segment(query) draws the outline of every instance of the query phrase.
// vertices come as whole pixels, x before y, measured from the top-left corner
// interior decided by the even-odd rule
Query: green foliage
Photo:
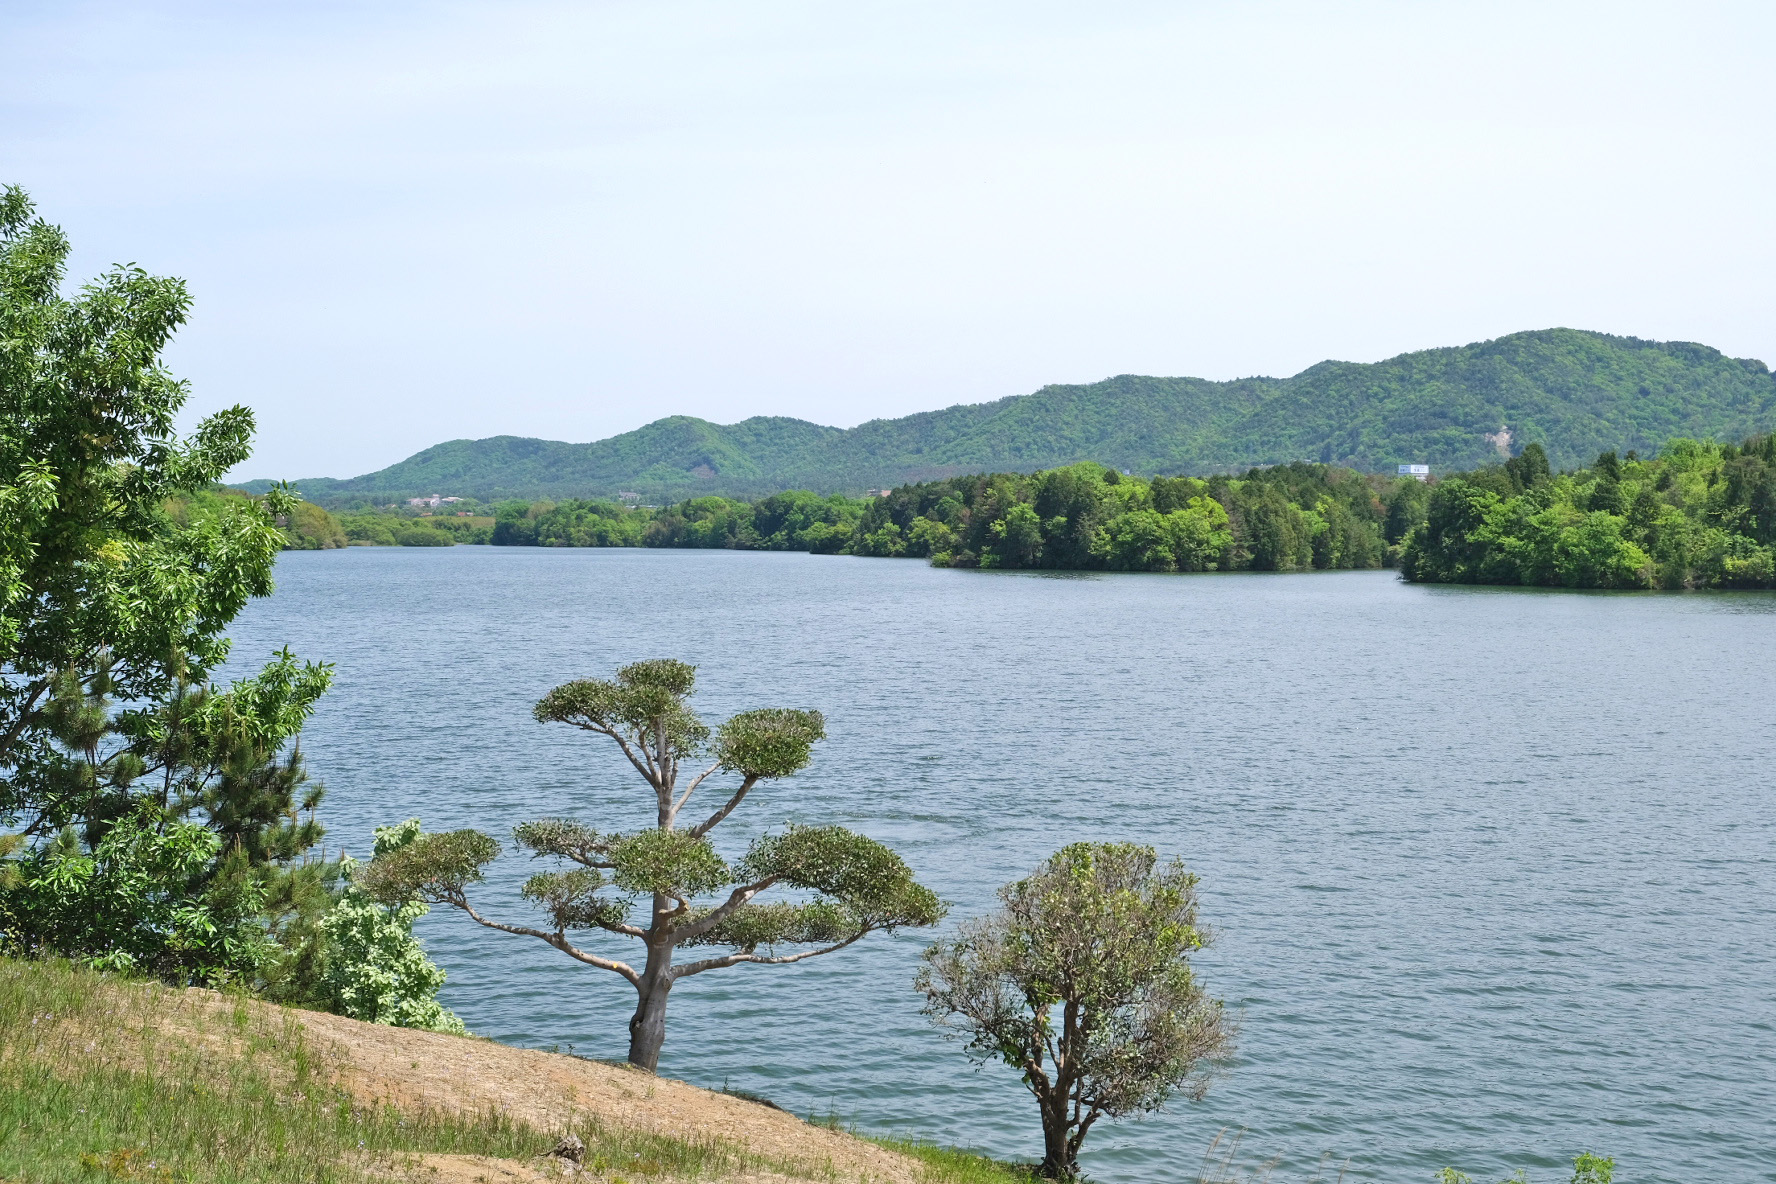
[[[776,902],[744,905],[715,921],[711,927],[680,944],[728,946],[746,952],[783,945],[806,944],[831,944],[843,941],[859,928],[859,920],[855,912],[834,901],[817,900],[805,903]],[[699,921],[710,914],[706,912],[693,915],[692,920]]]
[[[559,722],[606,734],[623,733],[626,742],[643,749],[662,747],[671,761],[699,752],[709,736],[709,730],[683,702],[694,688],[694,666],[670,660],[650,660],[631,664],[618,671],[616,680],[579,680],[555,688],[534,706],[533,717],[539,722]]]
[[[230,649],[223,630],[251,597],[269,594],[276,553],[295,537],[327,546],[326,516],[279,486],[256,498],[216,492],[215,481],[248,456],[253,417],[240,406],[210,416],[184,441],[173,430],[188,390],[159,359],[190,305],[182,283],[119,267],[67,297],[62,292],[69,246],[59,230],[36,218],[24,193],[8,188],[0,199],[0,534],[0,825],[19,829],[8,874],[0,877],[0,925],[9,946],[189,981],[236,979],[265,988],[298,974],[312,923],[329,898],[328,867],[305,858],[322,834],[314,813],[322,792],[308,783],[293,741],[331,674],[282,652],[258,675],[221,688],[207,681]]]
[[[340,548],[348,545],[348,539],[339,521],[326,510],[312,503],[304,501],[295,504],[281,523],[284,531],[286,549],[307,550]]]
[[[574,859],[583,862],[600,857],[605,848],[606,839],[598,831],[574,820],[554,818],[521,823],[513,829],[513,837],[519,847],[531,850],[536,854]]]
[[[726,863],[706,840],[681,831],[653,828],[609,842],[607,855],[613,870],[613,882],[625,891],[655,893],[687,898],[712,891],[732,882],[732,874]]]
[[[150,974],[175,982],[214,985],[235,978],[250,979],[274,954],[258,917],[265,900],[264,886],[249,875],[239,853],[217,866],[221,840],[207,827],[175,820],[148,803],[113,824],[90,851],[70,829],[29,853],[18,865],[16,882],[0,899],[0,926],[22,952],[54,951],[94,968]]]
[[[599,929],[614,929],[624,922],[631,908],[630,899],[601,897],[598,893],[611,882],[596,868],[581,867],[563,872],[545,872],[529,877],[521,891],[521,895],[545,911],[558,932]]]
[[[396,545],[407,547],[442,547],[454,545],[454,540],[449,534],[426,526],[410,525],[395,529],[392,533]]]
[[[563,509],[550,503],[502,502],[492,541],[497,545],[646,546],[800,550],[879,557],[919,557],[941,566],[1155,571],[1288,570],[1377,567],[1391,561],[1390,546],[1424,518],[1425,487],[1417,481],[1370,477],[1324,465],[1298,464],[1250,472],[1239,478],[1127,478],[1098,464],[1083,463],[1031,475],[989,474],[902,487],[882,497],[862,501],[793,491],[750,504],[707,496],[656,511],[599,503],[600,520],[625,525],[578,535],[541,529]]]
[[[500,854],[497,842],[481,832],[466,829],[450,832],[418,835],[374,859],[354,875],[354,882],[374,901],[395,908],[412,901],[457,903],[468,886],[485,878],[482,868]]]
[[[364,1021],[460,1034],[465,1031],[462,1021],[435,1000],[447,974],[430,961],[412,930],[414,922],[430,910],[420,899],[386,905],[378,902],[362,887],[352,882],[355,864],[347,859],[343,870],[349,885],[318,925],[328,944],[321,999],[332,1012]],[[415,817],[395,826],[375,829],[374,856],[381,859],[410,845],[421,837],[420,821]]]
[[[1612,1184],[1615,1165],[1613,1158],[1608,1158],[1585,1152],[1575,1158],[1574,1169],[1570,1184]]]
[[[1231,1052],[1233,1027],[1191,974],[1188,957],[1208,943],[1197,921],[1196,878],[1175,861],[1162,867],[1152,849],[1131,844],[1076,843],[1060,850],[1031,875],[1002,889],[1000,912],[965,923],[956,938],[930,946],[917,982],[932,1020],[965,1036],[976,1060],[998,1059],[1018,1070],[1039,1104],[1045,1135],[1044,1175],[1076,1176],[1078,1148],[1096,1120],[1155,1110],[1178,1091],[1200,1099],[1209,1085],[1203,1063]]]
[[[203,420],[188,440],[177,439],[172,428],[188,392],[162,365],[158,355],[187,314],[189,299],[181,282],[116,268],[68,299],[60,294],[70,244],[55,227],[36,219],[24,193],[9,187],[0,204],[0,424],[0,642],[0,821],[29,816],[47,770],[60,765],[45,717],[52,684],[66,674],[90,682],[99,670],[119,701],[155,702],[182,680],[197,681],[228,654],[222,630],[251,597],[270,593],[272,564],[285,539],[276,521],[297,505],[289,492],[275,488],[260,499],[220,498],[214,511],[178,523],[164,508],[168,500],[201,492],[248,455],[253,417],[241,406]]]
[[[723,769],[737,771],[754,778],[771,779],[788,776],[806,767],[811,761],[813,744],[825,737],[824,718],[820,712],[773,708],[743,712],[731,717],[716,730],[715,750]]]
[[[664,509],[646,524],[642,539],[647,546],[789,550],[830,553],[852,544],[856,523],[860,519],[867,502],[838,495],[824,497],[807,491],[794,490],[771,495],[751,504],[717,497],[698,497]]]
[[[1085,385],[1052,385],[1027,395],[867,423],[846,431],[791,419],[755,418],[726,426],[678,415],[590,445],[505,437],[442,443],[386,469],[347,480],[302,481],[309,498],[398,497],[444,488],[483,497],[574,497],[630,491],[649,501],[755,496],[781,490],[856,491],[994,469],[1027,473],[1093,459],[1136,473],[1214,473],[1307,460],[1391,473],[1399,463],[1427,463],[1440,470],[1481,465],[1496,455],[1502,427],[1516,444],[1539,443],[1555,467],[1573,466],[1612,446],[1648,451],[1672,436],[1738,438],[1776,423],[1776,384],[1765,364],[1688,342],[1658,342],[1559,328],[1519,333],[1467,346],[1413,352],[1372,364],[1325,361],[1291,377],[1225,381],[1124,375]]]
[[[1382,528],[1391,515],[1410,519],[1412,510],[1392,507],[1423,496],[1417,481],[1371,477],[1323,465],[1297,464],[1210,479],[1128,477],[1092,463],[1028,475],[994,474],[901,487],[873,504],[858,527],[862,539],[891,524],[909,538],[931,540],[908,553],[929,554],[934,565],[1141,571],[1290,570],[1379,567],[1390,559]],[[874,553],[874,547],[856,547],[857,553]]]
[[[1776,588],[1776,437],[1761,435],[1736,446],[1675,439],[1654,459],[1603,453],[1592,467],[1550,477],[1541,461],[1515,468],[1505,465],[1455,476],[1438,483],[1429,495],[1425,520],[1408,535],[1401,558],[1405,577],[1421,582],[1518,584],[1583,588]]]
[[[905,863],[888,847],[838,826],[812,827],[791,825],[784,834],[761,836],[742,863],[742,876],[755,882],[776,881],[823,894],[845,908],[864,928],[892,930],[904,926],[927,926],[937,923],[945,909],[934,893],[915,882]]]
[[[1377,567],[1391,561],[1390,546],[1424,518],[1425,487],[1417,481],[1370,477],[1323,465],[1298,464],[1250,472],[1239,478],[1128,478],[1098,464],[1084,463],[1028,475],[989,474],[907,486],[864,502],[794,491],[749,505],[707,496],[656,512],[624,510],[635,530],[584,544],[805,550],[879,557],[919,557],[941,566],[1153,571],[1286,570]],[[512,501],[501,506],[501,521],[515,526],[495,533],[495,544],[537,542],[515,525],[553,512]]]
[[[496,545],[524,545],[566,547],[636,546],[640,544],[646,520],[632,514],[625,506],[605,501],[572,500],[558,504],[540,502],[531,506],[502,505],[499,509],[489,541]]]

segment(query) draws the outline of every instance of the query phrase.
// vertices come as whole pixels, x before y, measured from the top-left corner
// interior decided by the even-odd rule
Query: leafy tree
[[[204,419],[186,441],[172,430],[188,388],[169,374],[158,357],[190,306],[183,283],[117,267],[70,297],[62,294],[69,243],[15,187],[0,193],[0,612],[0,826],[17,827],[25,848],[0,895],[8,941],[188,979],[249,972],[265,964],[267,929],[259,912],[294,899],[269,867],[319,837],[312,819],[291,821],[302,779],[297,755],[272,770],[328,682],[329,670],[282,654],[259,675],[224,690],[207,685],[208,675],[229,653],[224,629],[250,597],[269,594],[273,563],[286,538],[279,526],[300,504],[282,487],[258,499],[214,496],[211,486],[249,453],[252,415],[238,406]]]
[[[1282,491],[1273,486],[1268,486],[1244,506],[1244,520],[1251,547],[1251,566],[1256,570],[1288,571],[1311,567],[1313,558],[1312,541],[1323,523],[1304,514],[1302,508],[1289,501]]]
[[[1541,444],[1532,442],[1524,447],[1520,455],[1505,462],[1504,467],[1519,491],[1533,488],[1551,479],[1551,470],[1547,455]]]
[[[967,1037],[970,1054],[980,1061],[998,1059],[1018,1070],[1039,1105],[1046,1143],[1041,1172],[1050,1177],[1075,1176],[1080,1145],[1097,1119],[1156,1110],[1177,1091],[1200,1100],[1210,1080],[1203,1063],[1231,1052],[1233,1032],[1220,1002],[1210,999],[1192,973],[1187,958],[1210,940],[1197,921],[1196,878],[1175,861],[1161,867],[1152,848],[1128,844],[1077,843],[1061,849],[1030,876],[1000,890],[1001,911],[963,924],[957,938],[930,946],[917,984],[932,1020]]]
[[[646,783],[654,804],[654,826],[628,833],[601,831],[578,821],[556,818],[524,823],[513,830],[518,847],[579,867],[534,875],[522,895],[548,915],[546,928],[510,924],[483,917],[466,894],[500,850],[494,838],[471,830],[421,836],[377,857],[358,881],[376,898],[389,905],[414,900],[450,904],[486,928],[538,938],[583,963],[618,974],[636,990],[637,1006],[630,1023],[629,1061],[654,1071],[665,1035],[668,995],[675,983],[689,976],[745,963],[784,965],[841,950],[874,931],[935,924],[945,911],[934,894],[914,881],[904,863],[889,848],[840,827],[796,827],[758,839],[743,858],[730,866],[707,838],[761,784],[805,769],[825,728],[819,712],[773,708],[742,712],[711,730],[689,707],[695,668],[679,661],[651,660],[624,666],[613,680],[581,680],[555,688],[534,707],[537,721],[567,724],[611,740]],[[693,825],[680,826],[680,815],[697,789],[721,773],[739,778],[722,803]],[[643,956],[633,963],[580,947],[572,936],[580,931],[615,935],[641,942]],[[810,901],[758,903],[759,895],[778,885],[814,894]],[[674,962],[679,947],[715,947],[727,950],[686,962]],[[700,758],[709,762],[680,786],[682,766]],[[725,900],[699,905],[696,898],[726,890]]]
[[[1177,569],[1174,541],[1166,516],[1146,508],[1117,516],[1095,534],[1091,553],[1112,570],[1169,572]]]
[[[1386,502],[1387,510],[1382,534],[1388,544],[1397,545],[1403,542],[1413,529],[1425,521],[1431,489],[1426,483],[1408,477],[1395,482]]]
[[[905,551],[906,543],[902,536],[901,528],[893,522],[887,522],[875,530],[865,535],[854,544],[855,554],[888,558],[900,556]]]
[[[1042,554],[1044,543],[1042,524],[1035,510],[1029,505],[1020,502],[1011,506],[1002,517],[993,522],[989,530],[990,546],[982,552],[982,566],[1015,567],[1034,567]]]
[[[942,521],[933,517],[920,517],[914,521],[906,549],[907,554],[914,557],[930,557],[935,561],[938,556],[948,557],[958,543],[957,534]]]
[[[216,835],[202,826],[174,819],[146,804],[108,829],[89,849],[70,830],[28,853],[16,870],[16,880],[0,898],[0,928],[23,953],[46,949],[101,969],[151,974],[173,981],[216,983],[255,973],[276,954],[258,917],[266,898],[262,883],[242,873],[240,855],[223,858],[222,874],[216,874],[221,845]]]
[[[332,549],[346,546],[348,541],[339,521],[324,509],[309,502],[298,502],[282,523],[286,536],[286,548],[298,550]]]
[[[416,899],[387,905],[378,902],[353,880],[358,866],[349,858],[342,861],[347,888],[318,925],[328,944],[319,1002],[333,1012],[369,1022],[463,1034],[464,1023],[435,999],[447,975],[430,960],[412,930],[414,922],[429,911],[429,905]],[[399,824],[375,829],[373,857],[388,857],[422,837],[417,817]]]

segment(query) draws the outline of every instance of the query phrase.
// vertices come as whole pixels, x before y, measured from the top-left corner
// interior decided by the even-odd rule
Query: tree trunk
[[[1041,1176],[1052,1179],[1070,1180],[1077,1176],[1078,1170],[1075,1150],[1070,1144],[1068,1114],[1065,1095],[1039,1099],[1044,1130],[1045,1156],[1039,1170]]]
[[[665,1034],[668,995],[673,983],[672,968],[674,945],[669,936],[660,935],[660,919],[666,908],[664,897],[656,895],[654,899],[655,926],[647,942],[647,956],[640,981],[637,985],[638,1004],[630,1022],[631,1043],[628,1058],[630,1064],[655,1073]]]
[[[667,1004],[671,981],[669,976],[646,975],[638,988],[638,1005],[630,1022],[631,1039],[628,1055],[629,1064],[655,1073],[666,1030]]]

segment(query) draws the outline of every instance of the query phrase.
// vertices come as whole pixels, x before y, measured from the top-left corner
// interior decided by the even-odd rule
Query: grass
[[[1036,1176],[1031,1165],[1010,1164],[983,1156],[923,1141],[869,1136],[861,1137],[886,1148],[917,1159],[926,1166],[933,1179],[949,1184],[1039,1184],[1041,1178]]]
[[[222,1004],[157,984],[121,980],[57,962],[0,959],[0,1184],[330,1184],[399,1178],[413,1155],[448,1153],[524,1160],[544,1154],[569,1130],[541,1130],[493,1113],[469,1116],[364,1103],[332,1084],[331,1053],[309,1043],[295,1013],[238,999]],[[739,1173],[773,1170],[799,1176],[807,1170],[760,1158],[733,1144],[651,1135],[583,1119],[571,1128],[586,1146],[585,1165],[606,1181],[643,1184],[651,1178],[718,1180]],[[1028,1170],[922,1142],[875,1138],[876,1143],[920,1161],[931,1184],[1027,1184]]]
[[[546,1153],[564,1131],[543,1132],[493,1114],[465,1117],[360,1104],[327,1081],[326,1070],[290,1014],[238,1004],[207,1015],[207,1028],[191,1032],[198,1009],[179,1009],[180,993],[152,984],[128,984],[61,964],[0,959],[0,1182],[103,1184],[108,1181],[324,1184],[381,1178],[410,1154],[452,1153],[523,1159]],[[583,1124],[574,1128],[587,1147],[586,1163],[606,1175],[695,1177],[756,1167],[752,1158],[733,1149]],[[155,1018],[180,1010],[179,1032],[172,1036]]]

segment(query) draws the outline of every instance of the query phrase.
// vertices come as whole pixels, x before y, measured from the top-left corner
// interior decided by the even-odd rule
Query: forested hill
[[[1607,449],[1652,451],[1670,437],[1735,439],[1776,427],[1776,383],[1765,364],[1692,343],[1660,342],[1552,328],[1465,346],[1414,352],[1372,364],[1326,361],[1290,378],[1223,381],[1125,375],[1086,385],[1055,385],[1021,396],[837,429],[788,418],[760,417],[725,426],[677,415],[593,444],[573,444],[508,436],[442,443],[381,471],[343,481],[314,479],[299,482],[304,495],[324,501],[434,493],[497,497],[611,496],[627,490],[654,501],[705,493],[760,494],[788,488],[851,492],[982,471],[1033,471],[1088,459],[1139,474],[1209,473],[1305,459],[1385,472],[1400,463],[1427,463],[1440,470],[1470,468],[1541,442],[1556,469],[1582,464]]]

